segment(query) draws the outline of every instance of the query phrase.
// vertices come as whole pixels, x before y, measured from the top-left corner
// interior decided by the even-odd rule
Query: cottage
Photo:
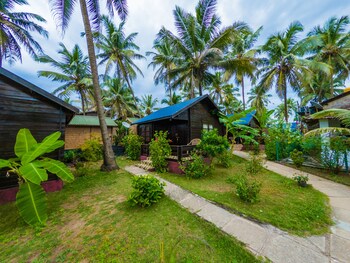
[[[42,89],[30,83],[16,75],[0,67],[0,147],[0,158],[4,159],[15,157],[14,150],[14,146],[18,130],[22,128],[28,128],[32,133],[35,138],[39,141],[48,135],[56,131],[62,132],[62,139],[64,139],[66,127],[68,123],[78,111],[78,109],[68,104]],[[4,172],[0,172],[0,189],[12,187],[18,184],[16,177],[6,177]],[[63,148],[62,148],[50,154],[50,157],[58,159],[63,156]],[[0,203],[1,201],[1,193],[0,195]]]
[[[319,128],[334,127],[341,127],[340,121],[334,118],[326,118],[317,120],[310,118],[310,115],[316,112],[329,109],[350,109],[350,87],[344,89],[344,92],[330,99],[324,101],[320,103],[312,102],[310,107],[300,107],[298,114],[302,117],[302,121],[306,124],[308,131]]]
[[[331,109],[346,109],[350,110],[350,88],[348,88],[344,90],[344,92],[328,100],[322,102],[321,104],[324,110]],[[341,127],[341,124],[339,120],[332,118],[327,118],[319,120],[319,126],[320,128],[329,127]]]
[[[202,130],[210,130],[216,128],[222,136],[224,130],[222,125],[219,121],[219,115],[218,117],[219,109],[207,94],[199,97],[188,100],[159,110],[143,118],[133,122],[133,125],[137,125],[137,131],[138,135],[142,136],[144,140],[144,143],[148,144],[154,136],[155,131],[167,131],[169,139],[171,140],[171,144],[176,145],[187,145],[192,140],[201,137]]]
[[[65,150],[72,149],[77,149],[81,147],[87,139],[88,140],[95,138],[101,139],[101,131],[98,116],[80,115],[75,115],[71,121],[66,129],[65,144]],[[108,130],[109,135],[113,140],[113,135],[117,134],[116,133],[117,125],[111,118],[105,118]]]

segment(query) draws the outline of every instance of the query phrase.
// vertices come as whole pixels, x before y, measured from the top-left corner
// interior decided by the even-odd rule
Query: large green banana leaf
[[[38,157],[48,152],[57,141],[61,135],[61,133],[60,132],[56,132],[46,137],[42,142],[37,144],[35,148],[24,154],[21,159],[22,164],[24,165],[29,163],[36,159]]]
[[[9,167],[10,163],[8,160],[0,159],[0,170],[2,168]]]
[[[50,172],[57,175],[59,177],[64,181],[69,182],[73,181],[74,180],[74,176],[71,171],[67,168],[65,164],[59,161],[47,158],[45,160],[41,161],[39,161],[43,168],[47,169]]]
[[[33,225],[42,225],[46,223],[47,217],[47,203],[46,196],[45,192],[40,185],[37,185],[30,182],[27,182],[20,185],[19,190],[17,194],[16,200],[16,204],[19,210],[21,216],[28,224]]]
[[[59,140],[57,141],[50,147],[49,147],[45,153],[49,153],[52,152],[57,149],[63,146],[65,143],[63,140]]]
[[[47,181],[48,177],[46,170],[41,168],[41,165],[39,161],[35,161],[37,162],[32,162],[24,165],[19,168],[21,175],[22,176],[27,180],[35,184],[40,185],[41,182],[46,181]]]
[[[14,148],[16,156],[20,158],[26,153],[30,151],[37,143],[37,142],[29,130],[30,129],[22,128],[24,129],[20,129],[17,135],[16,140],[15,146]]]

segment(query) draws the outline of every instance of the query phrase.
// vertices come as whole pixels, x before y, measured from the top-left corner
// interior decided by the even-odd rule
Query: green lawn
[[[324,178],[335,182],[349,186],[350,186],[350,175],[345,173],[346,172],[340,172],[339,174],[335,174],[325,169],[316,168],[303,166],[298,168],[295,165],[287,163],[283,163],[284,165],[295,168],[296,169]]]
[[[333,223],[330,216],[331,210],[328,203],[328,199],[325,195],[309,186],[306,188],[302,188],[296,185],[294,181],[272,172],[265,170],[258,175],[252,177],[262,183],[259,202],[252,204],[243,202],[235,195],[235,186],[226,180],[240,174],[244,171],[246,160],[233,156],[234,164],[232,168],[220,168],[216,167],[210,176],[199,179],[189,179],[183,176],[167,173],[159,174],[165,179],[170,181],[219,204],[234,212],[256,219],[259,221],[269,223],[279,228],[287,231],[291,233],[303,236],[325,233],[329,231],[329,226]]]
[[[152,207],[145,209],[130,207],[126,201],[127,197],[130,193],[131,175],[121,170],[117,172],[107,173],[100,172],[96,169],[97,165],[93,165],[88,176],[77,178],[73,183],[66,185],[62,191],[48,194],[49,210],[49,219],[46,227],[41,230],[36,230],[26,225],[18,215],[14,202],[0,206],[0,262],[80,262],[159,262],[161,252],[160,245],[164,244],[164,257],[176,256],[176,262],[258,262],[255,258],[237,241],[219,230],[212,225],[191,214],[166,197]],[[131,163],[124,159],[119,159],[119,164],[124,165]]]

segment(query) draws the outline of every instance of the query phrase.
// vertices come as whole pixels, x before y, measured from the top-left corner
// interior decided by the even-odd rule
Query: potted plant
[[[309,179],[307,175],[297,174],[292,178],[298,183],[298,185],[302,187],[306,187],[307,186],[307,182]]]
[[[114,139],[114,144],[112,147],[114,152],[116,156],[119,156],[124,155],[125,149],[125,148],[122,142],[123,138],[127,135],[128,131],[128,129],[124,126],[122,121],[116,121],[116,122],[118,126],[116,132],[113,139]]]

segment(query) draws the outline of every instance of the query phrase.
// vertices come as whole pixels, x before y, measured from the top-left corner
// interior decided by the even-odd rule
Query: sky
[[[300,36],[301,38],[316,25],[323,25],[326,20],[332,16],[350,15],[350,5],[349,0],[234,0],[218,0],[217,11],[222,21],[222,26],[227,26],[236,21],[243,21],[247,23],[254,29],[264,26],[257,45],[264,43],[269,36],[277,32],[282,31],[292,22],[298,20],[304,25],[305,30]],[[152,49],[153,41],[159,29],[164,26],[175,33],[174,21],[172,12],[177,5],[194,14],[194,8],[198,2],[186,0],[128,0],[129,15],[126,22],[125,29],[127,34],[139,32],[135,42],[140,48],[139,53],[144,54]],[[62,41],[70,51],[76,43],[87,53],[85,39],[80,36],[80,32],[83,32],[82,18],[77,4],[68,29],[64,34],[57,28],[47,0],[27,0],[29,5],[16,7],[15,11],[24,11],[39,14],[47,20],[42,24],[49,33],[49,38],[45,39],[39,35],[32,34],[41,45],[45,53],[55,59],[59,59],[57,51]],[[60,85],[46,78],[37,76],[37,70],[51,70],[49,65],[36,63],[23,49],[22,56],[22,63],[18,62],[11,65],[4,63],[5,68],[49,92],[52,91]],[[137,96],[151,94],[160,100],[165,97],[164,85],[155,86],[153,79],[155,71],[147,65],[152,61],[150,56],[147,60],[135,62],[143,72],[144,77],[140,76],[134,81],[132,85]],[[272,91],[273,98],[269,107],[273,108],[281,102]],[[120,23],[119,17],[114,17],[115,23]],[[250,88],[249,83],[246,92],[248,94]],[[99,72],[103,72],[103,68],[99,68]],[[106,1],[100,1],[103,6]],[[345,83],[350,86],[350,80]]]

